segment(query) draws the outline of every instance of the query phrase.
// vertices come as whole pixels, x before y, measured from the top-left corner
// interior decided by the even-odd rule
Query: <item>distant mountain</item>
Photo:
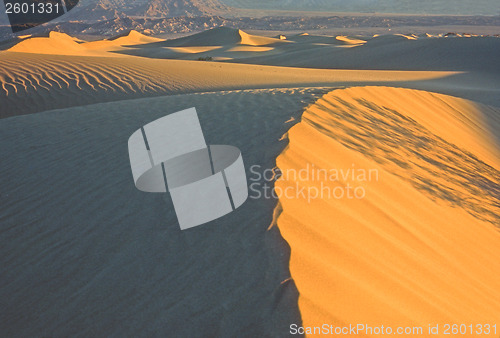
[[[151,19],[181,17],[204,17],[219,16],[227,14],[230,10],[229,6],[217,0],[80,0],[78,5],[71,11],[52,22],[66,22],[70,21],[91,22],[103,21],[128,18],[146,18]],[[0,26],[9,24],[7,17],[3,11],[0,11]]]
[[[220,0],[227,5],[239,8],[288,10],[307,11],[355,12],[364,12],[369,13],[373,12],[386,13],[417,14],[438,14],[461,15],[500,15],[500,4],[498,0],[477,0],[473,1],[469,0],[403,0],[254,0],[250,1],[246,0]]]
[[[96,21],[107,20],[115,18],[126,17],[167,18],[183,16],[191,17],[206,16],[213,16],[227,13],[230,7],[217,0],[115,0],[81,0],[79,6],[65,16],[62,20]]]

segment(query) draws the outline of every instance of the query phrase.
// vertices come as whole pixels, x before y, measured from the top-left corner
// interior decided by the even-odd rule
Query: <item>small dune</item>
[[[186,37],[166,41],[160,45],[165,46],[175,47],[198,46],[210,46],[217,45],[221,46],[234,45],[265,46],[275,44],[286,44],[290,42],[278,39],[254,35],[249,34],[241,30],[227,27],[219,27]]]
[[[409,40],[417,40],[418,38],[419,37],[413,34],[409,35],[401,34],[394,34],[397,36],[401,36]]]
[[[349,45],[358,45],[366,43],[366,42],[367,41],[363,40],[352,38],[345,36],[336,36],[336,39]]]
[[[146,36],[136,31],[132,30],[127,35],[118,37],[114,39],[86,42],[72,37],[64,33],[50,32],[48,37],[37,37],[27,38],[7,50],[7,51],[37,54],[72,55],[88,56],[116,56],[113,54],[109,54],[106,52],[122,50],[126,46],[137,45],[162,41],[165,40]]]
[[[253,35],[246,33],[241,30],[237,30],[240,37],[240,41],[239,43],[243,45],[258,46],[266,46],[276,44],[285,43],[287,42],[280,39],[272,38]]]
[[[368,40],[367,41],[367,46],[372,46],[370,47],[389,45],[395,43],[404,42],[408,40],[417,40],[413,37],[407,36],[408,35],[399,34],[395,34],[393,35],[382,35],[376,36]]]
[[[77,43],[75,39],[68,35],[63,33],[54,32],[50,32],[48,37],[37,37],[27,38],[7,50],[13,52],[31,53],[40,54],[48,54],[71,55],[80,55],[85,54],[86,50],[81,44]]]

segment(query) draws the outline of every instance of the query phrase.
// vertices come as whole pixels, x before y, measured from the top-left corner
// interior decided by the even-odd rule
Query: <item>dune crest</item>
[[[366,43],[366,41],[364,40],[353,38],[352,38],[345,36],[336,36],[336,39],[345,43],[349,45],[358,45]]]
[[[74,38],[66,34],[53,31],[49,33],[49,37],[38,37],[26,38],[6,51],[36,54],[70,55],[91,56],[116,56],[116,54],[107,54],[107,52],[121,50],[128,46],[159,42],[165,40],[144,35],[132,29],[127,35],[118,37],[113,39],[108,39],[88,42]]]
[[[287,43],[287,42],[280,39],[265,37],[254,35],[249,34],[241,30],[238,30],[239,35],[240,37],[240,41],[239,43],[244,45],[259,46],[265,46],[274,44],[279,43]]]
[[[7,50],[15,53],[16,52],[44,54],[80,55],[84,54],[86,50],[83,46],[77,43],[78,40],[66,34],[53,31],[49,33],[49,37],[37,37],[27,38]]]
[[[290,271],[299,291],[299,306],[305,327],[320,326],[324,323],[340,326],[362,323],[374,327],[421,326],[425,335],[429,324],[480,323],[499,324],[500,302],[500,263],[497,258],[500,254],[499,208],[500,158],[494,141],[488,136],[480,137],[485,125],[482,114],[484,109],[492,109],[458,98],[407,89],[365,87],[332,91],[305,110],[301,122],[289,130],[289,145],[277,159],[277,166],[284,172],[303,170],[362,170],[376,173],[371,180],[348,175],[339,179],[299,179],[290,175],[276,182],[276,188],[289,194],[281,198],[279,207],[283,210],[277,221],[281,234],[291,247]],[[348,198],[346,192],[347,185],[365,192],[363,197]],[[321,195],[312,199],[313,191],[321,191]],[[326,188],[345,194],[329,194]],[[306,189],[306,197],[299,194],[301,188]]]

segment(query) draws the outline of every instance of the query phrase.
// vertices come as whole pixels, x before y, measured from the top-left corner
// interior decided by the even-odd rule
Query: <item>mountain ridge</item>
[[[227,13],[231,8],[217,0],[138,0],[131,2],[123,0],[97,0],[95,1],[80,2],[80,5],[64,17],[64,21],[73,20],[83,20],[87,21],[98,20],[107,20],[119,17],[127,17],[167,18],[182,16],[190,17],[205,16],[213,16]]]

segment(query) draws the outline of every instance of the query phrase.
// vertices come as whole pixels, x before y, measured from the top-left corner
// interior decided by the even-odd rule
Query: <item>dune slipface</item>
[[[290,271],[299,291],[299,305],[304,327],[320,326],[324,323],[340,326],[360,323],[374,327],[400,326],[423,327],[424,337],[429,324],[462,323],[499,325],[500,301],[500,249],[499,216],[500,159],[493,135],[487,126],[497,125],[498,121],[485,121],[486,116],[499,116],[500,110],[452,97],[414,90],[377,87],[367,87],[331,91],[304,112],[301,122],[289,130],[289,145],[276,161],[284,176],[276,182],[276,191],[281,192],[279,208],[283,210],[277,221],[281,234],[291,246]],[[336,170],[341,172],[335,180],[334,171],[328,171],[328,177],[321,176],[321,170]],[[308,175],[293,177],[302,168]]]

